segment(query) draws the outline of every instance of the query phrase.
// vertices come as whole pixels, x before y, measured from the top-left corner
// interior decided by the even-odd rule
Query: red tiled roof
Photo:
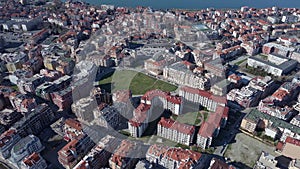
[[[222,104],[226,104],[227,103],[227,99],[224,97],[220,96],[216,96],[214,95],[210,92],[203,90],[198,89],[185,86],[180,88],[182,89],[181,90],[185,91],[186,92],[199,95],[210,99],[214,101]]]
[[[40,159],[40,155],[37,153],[35,152],[33,153],[27,157],[26,156],[23,160],[23,162],[25,165],[30,167],[37,163]]]
[[[284,143],[280,141],[280,143],[279,141],[276,147],[276,150],[282,151],[284,146]]]
[[[162,117],[158,124],[166,128],[171,128],[169,129],[175,130],[181,133],[188,134],[190,135],[194,133],[195,129],[195,126],[188,125],[186,124],[180,123],[171,119],[167,119],[163,117]]]
[[[9,141],[11,141],[9,140],[13,137],[12,136],[16,134],[16,130],[12,129],[10,129],[6,131],[2,134],[1,133],[0,140],[0,148],[1,148]]]
[[[280,89],[278,90],[274,93],[273,94],[272,96],[278,100],[280,100],[280,101],[284,99],[284,97],[288,95],[288,92],[285,90]]]
[[[213,158],[214,162],[210,167],[210,169],[229,169],[229,165],[222,161],[216,158]]]
[[[67,125],[79,131],[83,130],[82,129],[81,123],[78,121],[74,119],[70,118],[69,118],[65,120],[65,125]]]
[[[287,143],[294,144],[292,145],[300,146],[300,140],[296,139],[293,138],[288,136],[285,141]]]
[[[168,92],[166,92],[159,90],[149,90],[151,91],[147,91],[141,98],[141,100],[146,100],[150,101],[155,97],[160,97],[166,99],[166,100],[175,104],[180,104],[181,102],[181,97],[177,96],[170,96],[172,95]]]

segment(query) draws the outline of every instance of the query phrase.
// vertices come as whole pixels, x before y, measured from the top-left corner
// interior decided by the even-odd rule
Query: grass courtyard
[[[142,73],[134,71],[128,70],[119,70],[105,77],[99,81],[99,83],[100,87],[106,90],[106,91],[113,92],[117,90],[127,89],[131,90],[133,95],[140,95],[146,93],[148,90],[159,89],[163,91],[175,91],[178,87],[173,85],[146,75]]]
[[[172,120],[173,119],[181,123],[187,124],[190,125],[200,126],[201,124],[202,123],[207,120],[209,114],[210,113],[205,111],[201,111],[199,112],[191,112],[185,113],[181,115],[178,116],[174,115],[172,116]]]

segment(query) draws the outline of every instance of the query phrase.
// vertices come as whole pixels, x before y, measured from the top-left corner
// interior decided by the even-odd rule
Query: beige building
[[[293,159],[297,159],[300,158],[300,140],[295,139],[291,137],[287,137],[284,145],[282,149],[282,155],[287,156],[285,157],[289,157]]]

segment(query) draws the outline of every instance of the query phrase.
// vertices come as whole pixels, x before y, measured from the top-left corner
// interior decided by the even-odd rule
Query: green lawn
[[[177,89],[177,86],[170,84],[146,75],[142,73],[128,70],[122,70],[114,72],[112,75],[106,77],[99,81],[99,86],[107,91],[112,92],[118,90],[125,89],[129,89],[132,91],[133,95],[138,95],[146,93],[148,90],[159,89],[165,91],[173,91]]]
[[[173,119],[181,123],[187,124],[190,125],[194,125],[198,126],[201,125],[202,122],[207,120],[208,114],[208,112],[202,111],[198,112],[191,112],[183,114],[179,116],[173,117]]]

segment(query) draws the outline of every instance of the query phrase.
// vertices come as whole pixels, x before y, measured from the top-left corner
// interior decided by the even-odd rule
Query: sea
[[[193,10],[209,8],[223,9],[227,9],[229,8],[233,9],[237,9],[243,6],[247,6],[257,8],[264,8],[276,6],[279,7],[300,8],[300,0],[82,0],[88,3],[95,5],[108,4],[117,6],[122,7],[130,7],[134,8],[137,6],[141,6],[150,7],[154,9],[186,9]]]

